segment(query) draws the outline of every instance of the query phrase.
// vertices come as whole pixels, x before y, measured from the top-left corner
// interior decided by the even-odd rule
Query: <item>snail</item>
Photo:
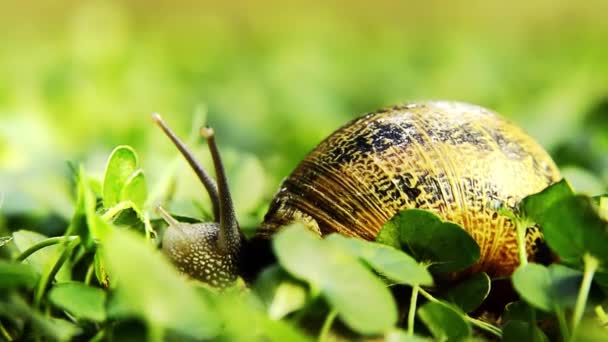
[[[306,227],[322,236],[334,232],[373,241],[385,223],[400,210],[415,208],[430,210],[444,219],[460,224],[480,246],[480,259],[471,272],[484,271],[494,277],[509,276],[519,263],[514,223],[497,212],[502,207],[515,209],[519,201],[526,196],[540,191],[561,178],[559,171],[547,152],[521,129],[489,110],[466,103],[436,101],[401,105],[366,114],[348,123],[334,132],[309,153],[283,182],[271,202],[254,240],[266,241],[283,226],[294,221],[301,221]],[[163,211],[163,215],[170,226],[163,240],[163,248],[181,271],[213,285],[221,285],[236,279],[239,271],[239,250],[246,251],[248,242],[239,234],[226,179],[212,131],[203,128],[216,169],[217,183],[199,166],[185,147],[157,116],[156,121],[170,137],[201,179],[212,200],[216,223],[188,225],[178,223]],[[541,231],[531,226],[526,233],[526,248],[532,261],[543,245]]]

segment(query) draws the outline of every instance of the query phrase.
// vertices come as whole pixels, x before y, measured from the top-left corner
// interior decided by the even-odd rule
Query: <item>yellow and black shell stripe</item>
[[[334,232],[373,240],[385,222],[401,209],[418,208],[431,210],[447,220],[460,224],[481,246],[481,260],[475,268],[496,276],[509,275],[518,264],[515,230],[511,221],[497,213],[499,206],[514,207],[523,197],[541,190],[560,179],[559,171],[547,153],[530,137],[519,128],[492,112],[477,106],[454,102],[427,102],[388,108],[357,118],[336,131],[317,146],[284,181],[272,202],[263,224],[258,231],[259,236],[268,236],[287,223],[297,220],[303,221],[308,227],[322,235]],[[539,247],[534,245],[542,239],[538,229],[530,228],[528,237],[530,253]]]

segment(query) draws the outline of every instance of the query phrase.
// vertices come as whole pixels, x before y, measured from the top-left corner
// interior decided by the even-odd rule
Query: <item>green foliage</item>
[[[142,170],[137,170],[129,176],[121,190],[119,197],[121,202],[130,201],[137,210],[143,209],[145,202],[147,198],[147,191],[144,174]]]
[[[11,236],[3,236],[5,237],[0,237],[0,247],[1,247],[12,241],[13,237]]]
[[[21,287],[31,288],[35,286],[39,278],[39,275],[34,268],[28,265],[9,262],[4,260],[0,260],[0,288],[5,289],[9,289]]]
[[[249,338],[274,341],[307,340],[312,336],[385,336],[385,340],[412,341],[431,336],[437,340],[458,340],[470,338],[479,331],[508,340],[547,340],[538,321],[554,320],[565,338],[585,338],[602,335],[602,329],[588,320],[592,314],[587,308],[595,306],[598,317],[604,319],[605,296],[594,288],[593,283],[606,288],[605,253],[601,247],[606,238],[605,201],[600,197],[592,198],[574,194],[565,180],[523,200],[519,209],[509,215],[520,222],[536,223],[545,229],[548,243],[566,264],[544,266],[531,263],[518,268],[511,279],[522,301],[508,305],[502,317],[504,326],[495,326],[472,316],[491,292],[491,279],[484,273],[473,274],[456,282],[446,281],[446,273],[465,269],[479,258],[479,247],[459,225],[441,220],[436,214],[416,209],[399,212],[384,227],[378,238],[381,243],[334,235],[321,239],[298,223],[285,227],[273,237],[272,248],[278,262],[262,270],[251,287],[241,282],[221,292],[202,286],[180,274],[157,249],[155,226],[151,224],[145,180],[137,164],[137,155],[132,148],[120,147],[110,157],[102,186],[81,167],[76,175],[75,212],[64,236],[50,237],[27,230],[15,231],[2,247],[15,249],[14,261],[0,261],[0,287],[9,292],[3,297],[7,304],[0,312],[0,326],[8,336],[21,335],[18,320],[28,321],[36,334],[61,340],[79,337],[126,336],[135,332],[131,322],[141,322],[145,328],[137,335],[153,340],[164,338],[238,340]],[[124,221],[119,218],[135,209],[134,220]],[[410,300],[394,297],[409,288]],[[407,323],[407,333],[395,329]],[[434,279],[428,269],[441,276]],[[92,331],[90,321],[98,324]],[[336,316],[342,324],[333,323]],[[389,287],[397,290],[392,296]]]
[[[98,322],[103,322],[106,318],[105,306],[106,298],[106,293],[101,289],[87,286],[79,282],[68,282],[59,284],[51,289],[48,294],[50,302],[59,307],[69,312],[77,318],[87,319]]]
[[[69,341],[82,332],[82,329],[75,324],[64,319],[54,318],[39,312],[31,307],[20,297],[13,293],[3,300],[3,304],[0,308],[0,317],[5,318],[9,317],[15,319],[26,322],[32,326],[31,331],[21,337],[31,336],[38,338],[44,338],[55,341]]]
[[[523,299],[532,305],[542,310],[551,312],[574,307],[578,290],[582,277],[582,272],[560,265],[552,265],[548,267],[531,263],[517,269],[513,276],[513,283],[515,288]]]
[[[339,317],[354,330],[364,334],[375,334],[383,332],[394,325],[397,319],[397,310],[390,293],[381,280],[376,277],[355,258],[345,251],[326,241],[321,240],[310,232],[300,223],[286,228],[276,236],[273,242],[273,247],[279,262],[289,273],[309,283],[312,288],[319,292],[338,313]],[[354,302],[352,298],[360,298]]]
[[[308,295],[308,290],[302,283],[297,281],[288,275],[284,270],[277,266],[273,266],[266,269],[260,274],[255,283],[254,287],[260,298],[266,307],[269,318],[274,319],[280,319],[293,312],[303,308],[306,304]]]
[[[361,259],[373,269],[380,274],[397,283],[413,286],[433,286],[433,279],[426,267],[418,263],[410,256],[392,247],[353,238],[349,238],[336,234],[332,234],[326,240],[348,252],[352,255]]]
[[[107,163],[103,183],[103,191],[102,195],[104,207],[111,208],[120,202],[123,189],[127,183],[133,176],[138,167],[138,159],[134,150],[128,146],[117,146],[112,152]]]
[[[144,243],[142,239],[129,232],[113,231],[104,244],[103,255],[111,276],[117,282],[116,289],[108,308],[108,316],[115,318],[134,316],[142,318],[150,324],[150,329],[172,329],[195,338],[208,338],[216,336],[219,332],[220,323],[211,310],[208,302],[199,296],[193,286],[185,283],[183,279],[160,253]],[[139,283],[142,278],[146,279],[145,286]],[[166,296],[170,296],[171,300],[165,300]]]
[[[322,240],[298,223],[285,228],[273,238],[272,247],[278,262],[261,271],[252,287],[237,284],[222,293],[203,287],[179,274],[156,248],[156,232],[150,220],[146,182],[135,152],[130,146],[116,148],[108,160],[103,183],[89,176],[81,166],[76,174],[75,211],[63,237],[48,237],[36,232],[20,230],[3,240],[3,248],[12,248],[15,254],[14,261],[0,261],[0,287],[7,290],[5,311],[0,311],[0,323],[5,334],[20,334],[18,320],[27,320],[38,335],[64,340],[79,336],[123,336],[132,320],[143,322],[148,340],[170,338],[239,340],[247,336],[270,341],[303,340],[318,334],[322,340],[333,334],[384,335],[387,340],[421,340],[421,332],[415,321],[425,325],[435,340],[457,340],[471,338],[474,329],[509,340],[534,338],[539,341],[547,339],[536,322],[540,319],[557,321],[562,336],[568,338],[596,336],[601,329],[589,322],[589,306],[597,305],[598,316],[603,312],[604,296],[591,288],[594,281],[604,288],[607,234],[604,196],[592,198],[574,194],[565,180],[525,199],[510,217],[520,223],[540,225],[545,231],[547,242],[564,263],[547,266],[529,264],[519,267],[512,277],[513,285],[523,302],[509,304],[504,314],[505,326],[495,326],[467,314],[476,312],[491,291],[491,279],[484,273],[474,274],[455,283],[445,282],[446,274],[468,268],[479,258],[479,246],[461,227],[426,211],[415,209],[399,212],[384,227],[375,243],[334,234]],[[395,299],[388,287],[412,288],[408,311],[400,320]],[[245,168],[262,180],[265,176],[258,166]],[[253,209],[261,196],[259,192],[249,200]],[[22,298],[23,290],[32,294],[31,304]],[[407,320],[408,332],[394,329]],[[440,286],[439,300],[432,295],[435,286]],[[71,272],[77,264],[87,272]],[[332,323],[336,315],[344,325]],[[429,270],[442,277],[434,280]],[[318,332],[312,328],[325,321]],[[99,325],[92,332],[90,321]],[[49,306],[61,310],[48,311]],[[109,325],[110,320],[121,324]]]
[[[268,177],[264,168],[260,160],[256,156],[245,154],[239,154],[234,157],[234,160],[230,160],[232,166],[228,170],[228,176],[231,181],[231,189],[237,189],[237,191],[232,191],[234,194],[233,200],[237,211],[237,215],[241,220],[241,225],[247,227],[255,227],[261,219],[255,215],[260,206],[265,200],[267,196]],[[245,191],[240,191],[240,189],[245,189]]]
[[[603,269],[608,256],[605,247],[608,242],[608,222],[594,199],[586,196],[573,194],[566,182],[562,181],[537,194],[523,200],[521,211],[543,228],[546,242],[559,256],[564,263],[579,269],[561,265],[552,265],[548,267],[532,264],[520,266],[513,275],[513,283],[520,296],[530,304],[545,311],[554,312],[560,324],[560,331],[564,337],[577,338],[579,331],[579,324],[585,314],[593,279],[597,271]],[[571,323],[569,329],[566,325],[564,314],[566,308],[573,308]]]
[[[391,236],[398,236],[399,246],[401,246],[415,258],[419,261],[429,263],[431,271],[441,273],[458,271],[472,265],[479,259],[480,253],[479,247],[473,238],[457,224],[449,222],[444,222],[435,214],[422,210],[413,209],[400,212],[384,226],[382,230],[395,230],[399,233],[379,233]],[[389,242],[393,245],[397,242]]]
[[[509,321],[503,328],[503,341],[508,342],[534,341],[543,342],[548,342],[549,340],[547,336],[538,327],[527,322],[517,321]]]
[[[388,342],[427,342],[432,341],[431,339],[422,337],[417,335],[411,335],[404,331],[396,329],[390,332],[385,335],[385,340]]]
[[[147,191],[145,179],[143,173],[139,166],[138,156],[131,146],[119,146],[114,149],[109,158],[106,167],[103,183],[102,194],[103,204],[106,209],[111,210],[115,208],[122,208],[131,207],[138,213],[142,212],[147,196]]]
[[[465,320],[473,332],[461,335],[480,340],[480,330],[506,340],[543,340],[542,327],[553,340],[605,341],[608,303],[598,290],[608,293],[606,229],[608,198],[594,195],[608,192],[608,101],[604,89],[608,72],[605,17],[606,1],[550,3],[551,11],[543,3],[531,2],[514,6],[497,3],[468,4],[463,12],[458,3],[380,1],[371,7],[321,1],[294,4],[292,12],[265,0],[245,10],[218,2],[167,6],[155,0],[145,5],[97,1],[43,7],[7,4],[0,13],[3,48],[0,52],[0,294],[0,340],[54,340],[191,339],[292,341],[343,333],[345,340],[364,338],[355,327],[373,325],[374,337],[394,341],[417,341],[451,336]],[[179,131],[193,130],[188,143],[209,169],[207,147],[196,146],[197,129],[208,120],[191,118],[192,108],[202,108],[216,131],[243,232],[251,237],[279,183],[307,151],[336,128],[360,113],[400,102],[429,98],[459,99],[492,108],[521,125],[547,148],[568,180],[524,200],[512,218],[522,223],[539,224],[560,264],[547,267],[533,264],[520,268],[513,279],[521,301],[510,304],[500,318],[504,325],[494,326],[473,320],[480,303],[491,288],[484,274],[446,282],[446,272],[464,269],[476,260],[475,248],[459,228],[422,212],[400,213],[376,238],[386,246],[333,236],[324,241],[289,241],[281,249],[284,255],[304,243],[297,264],[275,263],[259,272],[256,283],[215,293],[178,274],[156,250],[164,229],[150,209],[158,202],[194,222],[210,211],[207,199],[192,172],[176,159],[175,151],[146,120],[151,111],[169,114]],[[70,179],[64,160],[73,160]],[[426,13],[404,20],[403,13]],[[510,17],[509,26],[494,17]],[[452,304],[434,302],[434,294]],[[321,334],[323,321],[332,333]],[[334,311],[342,322],[331,324]],[[321,265],[322,271],[313,271],[313,261]]]
[[[608,251],[606,247],[608,244],[608,221],[600,217],[598,211],[597,207],[590,198],[582,196],[576,196],[567,198],[553,205],[548,211],[547,218],[540,224],[544,224],[545,234],[547,242],[563,259],[566,263],[582,265],[583,257],[586,253],[593,255],[604,265],[608,265]]]
[[[233,292],[228,292],[221,296],[213,295],[212,298],[221,321],[224,325],[222,331],[222,335],[217,338],[219,340],[231,341],[238,340],[253,340],[278,342],[287,341],[294,341],[301,342],[310,341],[311,339],[294,328],[288,320],[274,320],[268,317],[257,301],[256,298],[245,293]],[[210,298],[208,291],[206,298]]]
[[[503,319],[508,322],[513,320],[522,321],[529,321],[542,320],[547,319],[550,315],[541,311],[536,310],[525,301],[515,301],[507,304],[503,313]]]
[[[491,283],[490,277],[486,273],[481,272],[466,279],[447,290],[443,295],[447,300],[455,305],[465,312],[470,312],[478,308],[490,293]]]
[[[567,181],[564,179],[534,195],[529,196],[522,200],[521,206],[523,213],[523,215],[529,217],[539,223],[542,223],[545,216],[548,212],[548,209],[554,204],[560,200],[572,196],[574,193]]]
[[[422,306],[418,311],[418,315],[428,328],[437,342],[438,341],[457,340],[463,340],[470,336],[472,331],[470,326],[467,321],[463,318],[463,314],[460,311],[446,303],[442,302],[436,302],[432,301]]]
[[[59,256],[62,250],[61,246],[52,245],[37,251],[26,259],[25,263],[33,266],[39,274],[42,274],[49,263],[53,263]],[[13,233],[13,241],[19,252],[25,252],[33,246],[42,242],[48,238],[41,234],[35,232],[24,230],[20,230]],[[58,271],[56,278],[57,281],[66,281],[71,279],[70,271],[68,267],[64,266]]]
[[[608,260],[608,250],[604,247],[608,245],[608,220],[602,217],[599,208],[593,199],[582,195],[575,196],[566,181],[562,181],[538,194],[529,197],[524,200],[522,206],[525,214],[543,227],[545,239],[551,248],[558,253],[564,262],[576,265],[582,265],[584,255],[589,254],[598,259],[604,265]]]

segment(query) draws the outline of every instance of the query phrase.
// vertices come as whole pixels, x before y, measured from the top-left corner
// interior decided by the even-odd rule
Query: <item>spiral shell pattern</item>
[[[519,128],[491,111],[477,106],[454,102],[427,102],[392,107],[362,116],[341,127],[318,145],[283,182],[272,202],[262,225],[258,230],[258,236],[269,236],[282,226],[296,220],[302,221],[312,230],[321,235],[336,232],[373,241],[384,224],[399,210],[417,208],[431,210],[447,220],[460,224],[480,245],[481,259],[473,269],[487,272],[493,276],[510,275],[518,263],[517,247],[514,224],[496,211],[500,206],[514,208],[523,197],[538,192],[561,178],[558,170],[551,158],[536,142]],[[542,246],[542,236],[536,227],[527,231],[528,252],[532,260]]]

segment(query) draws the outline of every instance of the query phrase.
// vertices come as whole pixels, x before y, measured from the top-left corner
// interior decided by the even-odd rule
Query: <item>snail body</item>
[[[537,192],[560,179],[559,171],[547,153],[530,137],[517,127],[490,111],[477,106],[454,102],[425,102],[388,108],[359,117],[334,132],[309,153],[283,182],[273,199],[255,238],[268,239],[283,226],[294,221],[301,221],[310,229],[321,235],[337,232],[344,235],[373,240],[387,221],[400,210],[418,208],[433,211],[444,219],[460,224],[480,245],[481,259],[472,271],[485,271],[494,276],[510,275],[519,262],[514,225],[509,219],[498,214],[499,207],[515,208],[518,202],[526,196]],[[533,258],[543,238],[537,228],[529,228],[526,236],[528,253]]]

